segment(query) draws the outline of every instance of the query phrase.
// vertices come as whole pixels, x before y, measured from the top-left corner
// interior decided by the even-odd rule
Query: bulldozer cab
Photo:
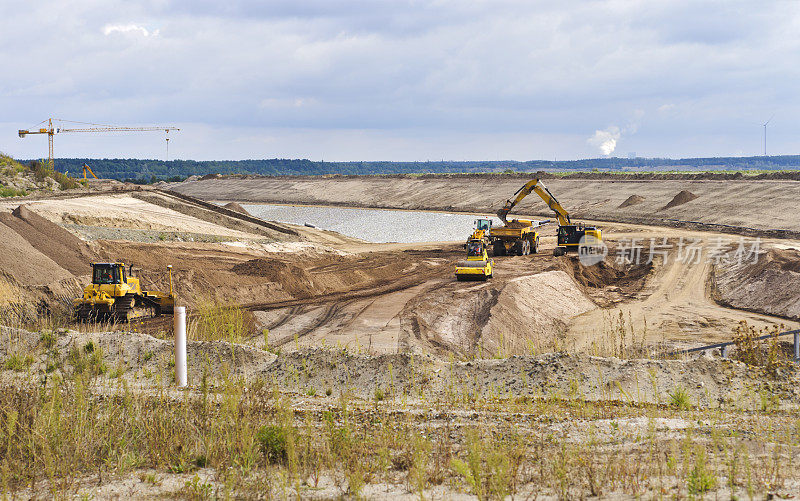
[[[122,284],[127,282],[124,265],[119,263],[93,263],[93,279],[92,283],[100,285],[109,284]]]

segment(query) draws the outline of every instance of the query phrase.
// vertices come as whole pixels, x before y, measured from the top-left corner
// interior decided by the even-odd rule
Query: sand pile
[[[552,349],[553,343],[564,330],[569,319],[597,307],[564,271],[550,271],[539,274],[519,277],[509,281],[502,291],[493,307],[488,321],[481,331],[481,344],[490,353],[511,353],[520,354],[529,353],[532,347],[538,352]]]
[[[72,274],[50,258],[35,248],[21,235],[5,224],[0,224],[0,272],[9,276],[19,285],[30,286],[44,285],[54,282],[73,278]]]
[[[698,198],[698,196],[686,190],[682,190],[666,205],[660,210],[665,210],[677,206],[684,204]]]
[[[309,274],[303,269],[293,264],[275,259],[269,259],[257,258],[233,266],[230,270],[239,275],[244,275],[262,277],[269,281],[280,284],[283,289],[294,297],[299,298],[310,297],[313,293],[315,286]]]
[[[37,250],[54,261],[63,268],[76,275],[85,275],[90,273],[90,263],[95,257],[86,243],[65,229],[33,212],[24,205],[20,205],[11,213],[0,213],[0,222],[13,230],[25,239]]]
[[[159,373],[169,382],[173,374],[171,364],[174,357],[174,345],[172,341],[160,339],[139,332],[119,332],[85,333],[70,331],[57,334],[52,353],[58,361],[59,370],[69,373],[74,370],[69,353],[75,349],[84,356],[94,352],[100,352],[108,371],[121,370],[125,378],[138,382],[145,370],[156,378]],[[195,384],[200,383],[204,373],[212,375],[212,379],[227,370],[233,376],[241,376],[252,379],[266,371],[277,358],[274,354],[252,347],[218,341],[214,342],[188,341],[187,346],[188,376],[190,381]],[[41,334],[17,329],[4,328],[0,340],[0,358],[5,358],[9,352],[23,347],[31,353],[40,343]],[[43,373],[49,360],[48,355],[42,353],[37,356],[30,370]],[[90,342],[91,348],[86,349]]]
[[[222,207],[232,210],[241,214],[250,216],[251,214],[239,204],[235,202],[231,202],[227,204]]]
[[[508,222],[507,227],[516,229],[528,227],[529,225],[525,223],[520,222],[520,221],[515,219]]]
[[[428,345],[433,353],[453,352],[466,354],[476,354],[482,352],[487,356],[501,352],[505,354],[528,354],[533,345],[542,350],[562,333],[568,319],[597,307],[566,272],[558,270],[519,277],[505,283],[495,282],[451,290],[445,288],[410,301],[402,313],[401,320],[404,329],[411,332],[418,344]]]
[[[639,263],[627,266],[617,265],[613,259],[607,259],[595,265],[585,266],[578,260],[564,260],[559,262],[560,267],[572,276],[582,286],[594,288],[600,288],[610,286],[633,288],[640,287],[652,269],[652,263],[646,263],[647,257],[644,252]]]
[[[724,304],[734,307],[768,314],[800,319],[800,297],[797,293],[800,288],[800,252],[793,250],[771,249],[766,253],[762,254],[756,263],[746,260],[740,268],[736,262],[724,263],[715,266],[714,273],[715,299]]]
[[[623,203],[618,206],[619,209],[624,208],[642,203],[645,199],[645,197],[638,195],[632,195],[626,199]]]

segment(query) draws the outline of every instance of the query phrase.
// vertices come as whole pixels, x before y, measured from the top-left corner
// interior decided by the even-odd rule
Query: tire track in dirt
[[[324,314],[313,322],[311,325],[305,327],[300,331],[291,335],[287,335],[280,339],[273,342],[272,345],[276,347],[280,347],[296,339],[300,339],[324,325],[328,323],[332,319],[344,308],[349,305],[352,301],[345,301],[343,302],[338,302],[328,306]]]

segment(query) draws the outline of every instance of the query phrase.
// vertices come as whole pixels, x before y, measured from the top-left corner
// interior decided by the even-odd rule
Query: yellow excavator
[[[83,166],[83,179],[84,181],[88,181],[87,176],[87,171],[95,179],[99,179],[88,165],[88,164],[84,163]]]
[[[172,266],[168,266],[169,284],[169,293],[142,290],[139,278],[132,277],[133,265],[127,271],[125,264],[120,262],[111,263],[93,263],[92,283],[85,287],[82,296],[72,301],[78,321],[95,321],[108,320],[127,322],[137,318],[143,318],[173,313],[175,302],[175,295],[173,291]]]
[[[601,230],[593,226],[587,226],[581,223],[573,224],[567,211],[539,179],[533,179],[527,183],[515,193],[515,198],[506,202],[505,206],[498,211],[497,216],[508,226],[507,215],[519,202],[532,192],[540,196],[550,209],[554,211],[558,220],[557,245],[553,252],[554,256],[561,256],[569,252],[577,252],[583,238],[584,245],[597,246],[602,242]]]

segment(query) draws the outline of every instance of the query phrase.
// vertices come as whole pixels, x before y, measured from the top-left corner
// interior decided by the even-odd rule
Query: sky
[[[634,0],[586,1],[374,0],[152,1],[79,0],[16,2],[0,1],[0,151],[20,159],[47,156],[47,136],[18,137],[17,129],[31,128],[50,117],[79,122],[133,126],[173,126],[182,129],[169,135],[169,159],[226,160],[261,158],[307,158],[313,160],[564,160],[613,156],[671,157],[748,156],[762,154],[766,121],[768,154],[800,154],[800,1],[733,1]],[[56,157],[123,158],[167,158],[164,132],[60,133],[54,137]]]

